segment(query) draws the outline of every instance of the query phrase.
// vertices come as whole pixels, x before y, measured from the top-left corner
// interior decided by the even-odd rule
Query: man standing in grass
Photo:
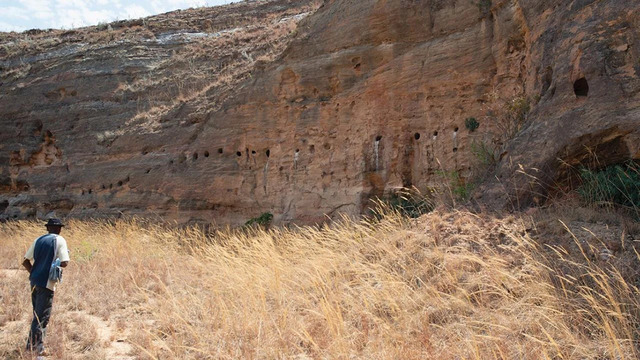
[[[63,224],[59,219],[50,219],[45,225],[48,233],[36,239],[27,251],[22,264],[30,273],[31,293],[33,312],[34,316],[31,325],[27,346],[27,351],[35,351],[39,354],[44,355],[45,351],[43,342],[46,328],[51,314],[55,287],[57,283],[49,280],[49,273],[53,262],[59,258],[61,267],[66,267],[70,259],[66,241],[60,234]]]

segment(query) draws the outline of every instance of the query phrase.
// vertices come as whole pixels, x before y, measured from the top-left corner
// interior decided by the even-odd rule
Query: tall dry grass
[[[638,291],[632,270],[639,262],[635,242],[627,239],[619,253],[630,269],[599,257],[600,249],[566,227],[570,244],[558,245],[552,239],[535,236],[535,224],[515,218],[501,219],[455,211],[447,213],[435,212],[413,220],[388,212],[379,220],[357,221],[346,219],[331,226],[207,233],[194,228],[172,229],[131,220],[108,223],[72,221],[63,233],[72,249],[72,260],[54,300],[54,311],[48,339],[50,351],[56,359],[111,358],[113,344],[119,341],[129,344],[131,358],[172,359],[348,359],[638,359]],[[26,337],[29,310],[26,272],[16,277],[0,277],[0,355],[6,358],[27,358],[20,350]],[[39,223],[15,222],[0,225],[0,267],[15,269],[29,243],[42,231]],[[100,321],[108,326],[109,339],[101,338]]]

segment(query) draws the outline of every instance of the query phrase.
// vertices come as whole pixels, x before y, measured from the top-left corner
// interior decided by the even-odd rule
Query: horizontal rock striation
[[[228,6],[169,13],[150,18],[76,30],[2,34],[0,102],[0,208],[5,218],[55,215],[81,217],[115,216],[125,213],[186,222],[241,223],[264,212],[273,212],[275,222],[317,223],[336,216],[362,214],[372,199],[411,185],[423,190],[444,182],[467,183],[482,176],[488,177],[476,199],[495,208],[509,206],[514,194],[522,198],[522,204],[537,200],[536,194],[547,194],[554,184],[571,187],[572,168],[592,163],[595,155],[600,165],[640,158],[638,28],[640,3],[613,1],[482,1],[337,0],[320,2],[279,0],[242,3]],[[493,177],[481,168],[483,162],[491,162]]]

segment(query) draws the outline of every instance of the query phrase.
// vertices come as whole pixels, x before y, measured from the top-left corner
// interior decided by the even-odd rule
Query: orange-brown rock
[[[239,223],[269,210],[278,222],[317,222],[340,214],[359,215],[374,196],[381,196],[406,185],[425,189],[454,175],[460,182],[477,175],[480,148],[498,153],[497,180],[488,181],[477,199],[504,207],[515,192],[528,202],[534,194],[548,192],[550,183],[567,184],[571,176],[561,164],[579,165],[595,153],[602,165],[640,157],[639,94],[639,3],[614,1],[582,1],[338,0],[323,2],[278,0],[172,13],[135,22],[110,24],[108,28],[3,35],[0,125],[2,176],[0,202],[5,217],[45,216],[53,212],[60,216],[110,216],[126,213],[186,221]],[[529,177],[520,178],[521,169],[537,169],[538,183],[529,184]],[[469,117],[480,124],[475,132],[464,126]]]

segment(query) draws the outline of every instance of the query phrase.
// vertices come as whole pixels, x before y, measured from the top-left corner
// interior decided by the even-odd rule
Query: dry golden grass
[[[601,259],[597,240],[580,238],[567,226],[561,241],[543,237],[555,232],[536,229],[536,222],[513,218],[499,220],[488,216],[454,211],[446,213],[434,212],[413,221],[390,213],[378,221],[343,221],[327,227],[219,232],[209,235],[197,229],[170,229],[133,220],[108,223],[72,221],[63,233],[72,251],[72,260],[54,300],[54,310],[47,341],[55,359],[114,359],[118,358],[189,359],[362,358],[373,359],[638,359],[638,289],[634,283],[639,261],[635,241],[627,238],[609,259]],[[0,276],[0,356],[9,359],[27,358],[20,350],[25,340],[30,309],[26,271],[16,276]],[[40,223],[16,222],[0,225],[0,268],[16,269],[27,246],[42,231]]]

